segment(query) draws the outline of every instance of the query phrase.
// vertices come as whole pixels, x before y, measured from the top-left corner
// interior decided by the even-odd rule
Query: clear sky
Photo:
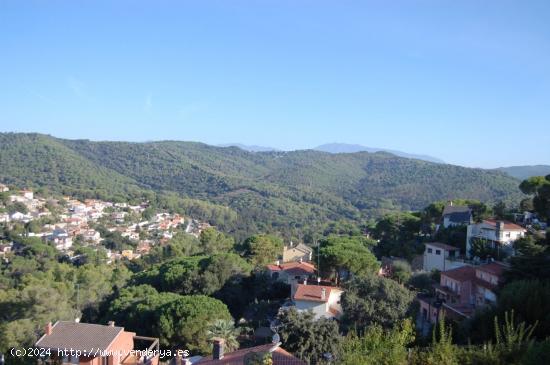
[[[444,1],[319,1],[285,0],[269,1],[40,1],[4,0],[0,2],[0,131],[42,132],[65,138],[138,141],[167,139],[200,141],[212,144],[237,142],[289,149],[309,148],[323,143],[344,142],[432,155],[454,164],[487,167],[550,162],[550,0]]]

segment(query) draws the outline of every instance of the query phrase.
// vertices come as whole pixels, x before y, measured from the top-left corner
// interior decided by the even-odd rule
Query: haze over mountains
[[[312,148],[313,150],[331,153],[345,153],[368,152],[374,153],[375,152],[388,152],[400,157],[411,158],[438,163],[444,163],[443,160],[431,156],[408,153],[396,150],[381,148],[374,148],[356,144],[336,143],[328,143],[330,144],[325,144]],[[217,145],[221,147],[229,147],[234,146],[250,152],[268,152],[279,151],[281,150],[271,147],[253,145],[247,145],[239,143],[228,143]]]

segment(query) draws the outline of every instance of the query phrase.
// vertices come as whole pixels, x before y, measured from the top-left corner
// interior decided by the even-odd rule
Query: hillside
[[[523,180],[533,176],[545,176],[550,174],[550,165],[534,165],[530,166],[517,166],[503,167],[496,169],[518,179]]]
[[[329,220],[348,219],[357,220],[396,209],[419,209],[436,200],[459,198],[477,199],[489,202],[501,199],[512,202],[519,201],[518,181],[500,172],[454,166],[398,157],[387,153],[375,153],[333,154],[310,150],[303,151],[251,153],[235,147],[215,147],[200,143],[171,141],[140,143],[114,142],[93,142],[85,140],[65,140],[37,134],[0,134],[0,181],[29,186],[46,186],[54,190],[91,188],[119,192],[140,189],[177,192],[185,196],[228,206],[237,212],[248,229],[275,230],[301,229],[314,223],[319,224]]]

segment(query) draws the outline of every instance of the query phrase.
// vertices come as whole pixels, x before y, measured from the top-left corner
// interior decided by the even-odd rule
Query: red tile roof
[[[298,284],[295,292],[293,298],[295,300],[311,301],[322,302],[327,302],[329,298],[330,294],[333,290],[341,290],[340,288],[334,287],[318,285],[310,285]],[[325,289],[325,295],[323,300],[323,289]]]
[[[226,353],[222,359],[216,360],[210,356],[201,360],[196,363],[198,365],[239,365],[244,364],[245,356],[250,353],[259,352],[271,352],[272,354],[273,365],[307,365],[304,361],[300,360],[277,345],[273,344],[267,344],[249,348],[241,349],[230,353]]]
[[[441,273],[441,277],[445,276],[456,281],[461,282],[471,281],[475,279],[476,275],[475,274],[475,270],[473,267],[469,266],[465,266],[442,272]]]
[[[483,271],[496,276],[501,277],[503,274],[506,269],[507,271],[507,267],[505,264],[498,262],[491,262],[491,263],[478,266],[476,269],[477,270]]]
[[[504,224],[504,230],[524,230],[526,229],[514,223],[507,221],[502,221]],[[487,219],[482,222],[493,227],[496,229],[496,223],[500,220],[491,219]]]
[[[267,265],[267,268],[271,271],[284,271],[294,275],[307,274],[315,274],[315,266],[309,263],[303,262],[288,262],[290,263],[285,263],[278,265]]]

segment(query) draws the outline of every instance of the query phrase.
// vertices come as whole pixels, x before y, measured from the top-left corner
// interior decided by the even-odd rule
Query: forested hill
[[[247,222],[261,229],[299,227],[310,222],[341,219],[355,219],[395,209],[419,209],[436,200],[459,198],[477,199],[488,202],[499,200],[518,202],[521,197],[518,187],[519,181],[500,172],[454,166],[398,157],[387,153],[369,153],[333,154],[310,150],[303,151],[251,153],[235,147],[215,147],[200,143],[171,141],[140,143],[114,142],[93,142],[85,140],[66,140],[38,134],[0,134],[0,181],[21,186],[46,186],[54,190],[86,188],[120,194],[144,189],[178,192],[185,196],[230,206]]]

